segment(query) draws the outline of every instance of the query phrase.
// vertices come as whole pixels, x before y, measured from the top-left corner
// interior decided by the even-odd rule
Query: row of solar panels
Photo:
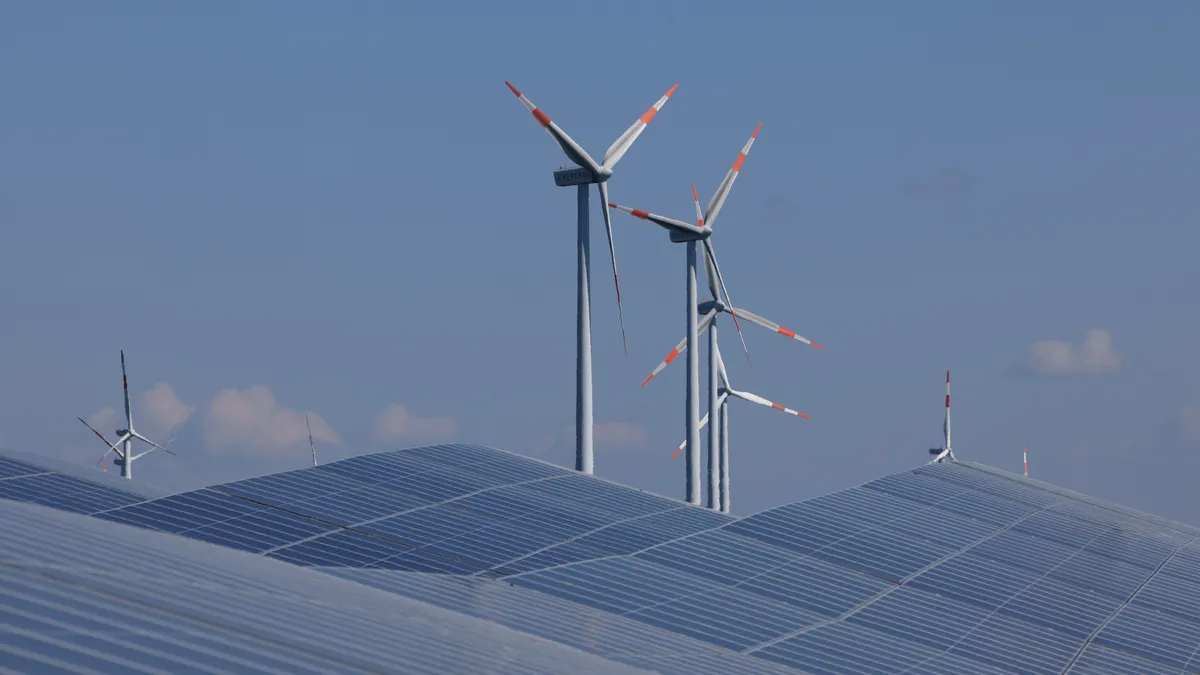
[[[812,672],[1063,672],[1130,672],[1131,664],[1200,671],[1195,655],[1200,635],[1195,599],[1200,599],[1200,552],[1192,544],[1200,531],[976,467],[937,465],[892,476],[849,490],[737,520],[503,452],[470,446],[439,446],[365,457],[100,511],[100,517],[218,543],[304,565],[340,568],[398,592],[422,593],[418,571],[505,579],[512,584],[609,615]]]

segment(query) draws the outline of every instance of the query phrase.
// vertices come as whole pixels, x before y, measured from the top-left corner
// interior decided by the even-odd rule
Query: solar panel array
[[[472,617],[273,560],[39,506],[0,500],[0,672],[45,675],[72,674],[135,674],[194,675],[220,673],[288,675],[355,674],[398,672],[439,675],[450,672],[556,675],[564,672],[618,674],[649,673],[638,669]]]
[[[0,456],[0,499],[40,504],[63,510],[92,514],[142,501],[144,497],[98,483],[69,475],[6,456]]]
[[[467,613],[456,593],[429,593],[438,584],[469,584],[474,598],[489,588],[486,619],[640,665],[636,658],[664,658],[653,666],[665,672],[698,672],[678,655],[702,644],[732,664],[739,658],[815,673],[1059,673],[1200,672],[1200,530],[969,463],[929,465],[833,494],[737,519],[492,449],[451,445],[363,456],[324,466],[243,481],[104,511],[100,517],[170,532],[321,569]],[[606,639],[595,644],[563,637],[561,627],[571,612],[603,622]],[[639,627],[674,647],[663,652],[610,652]]]

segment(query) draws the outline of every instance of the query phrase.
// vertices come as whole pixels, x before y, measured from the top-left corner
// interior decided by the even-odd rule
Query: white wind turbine
[[[714,299],[696,306],[694,293],[689,295],[689,334],[667,356],[643,382],[644,386],[683,352],[697,353],[689,338],[697,337],[697,330],[709,329],[709,415],[716,415],[718,394],[716,348],[717,338],[716,315],[724,311],[732,316],[741,337],[737,319],[742,317],[778,333],[822,349],[819,345],[774,322],[746,310],[733,306],[716,263],[711,241],[704,239],[706,249],[705,266],[708,285]],[[706,213],[701,211],[694,183],[692,189],[698,224],[693,230],[704,232],[706,237],[711,236],[714,222],[736,178],[761,127],[760,123],[742,150],[708,204]],[[719,425],[715,424],[709,429],[709,456],[710,508],[716,508],[718,458],[711,448],[719,448],[721,432]],[[691,446],[695,451],[689,451],[687,472],[689,500],[699,504],[699,442],[693,442]],[[640,218],[646,219],[673,230],[672,241],[683,241],[681,232],[686,223],[641,211],[612,205]],[[698,391],[698,356],[689,356],[688,392]],[[691,424],[692,398],[689,392],[689,428],[698,440],[700,426],[698,419],[694,428]],[[689,266],[689,291],[694,287],[694,274]],[[696,332],[691,330],[690,319],[697,316]]]
[[[82,418],[77,418],[109,447],[97,462],[106,458],[109,452],[115,452],[117,456],[115,463],[121,467],[121,476],[128,479],[132,478],[132,463],[158,448],[174,456],[176,455],[161,445],[150,440],[134,429],[129,398],[129,391],[123,350],[121,350],[121,362],[123,382],[125,417],[125,428],[115,430],[118,437],[117,441],[112,443]],[[132,442],[135,438],[153,447],[136,455],[132,454]]]
[[[706,275],[709,288],[714,300],[702,302],[697,309],[699,315],[698,330],[708,329],[709,338],[709,415],[713,414],[717,407],[718,388],[716,359],[717,329],[716,316],[722,312],[730,313],[735,319],[739,316],[777,333],[823,350],[822,346],[770,320],[743,308],[734,308],[727,298],[722,302],[716,272],[706,256]],[[719,446],[722,438],[727,438],[719,422],[709,428],[709,508],[717,508],[716,500],[718,475],[717,456],[711,449]],[[643,387],[683,352],[687,350],[686,336],[667,356],[642,383]],[[704,220],[694,184],[692,190],[699,225],[704,226]]]
[[[809,419],[809,416],[778,404],[752,393],[735,390],[730,384],[726,370],[718,348],[714,352],[720,382],[717,392],[716,405],[711,409],[719,411],[719,417],[716,423],[710,426],[710,443],[713,436],[712,430],[719,428],[720,439],[718,443],[710,446],[709,457],[710,487],[708,508],[717,509],[723,512],[729,512],[731,504],[730,496],[728,426],[728,398],[733,397],[775,409],[800,418]],[[687,446],[686,440],[677,447],[671,459],[675,459]],[[706,413],[699,424],[702,428],[710,422],[710,414]]]
[[[687,456],[687,500],[694,505],[700,505],[699,408],[699,377],[696,344],[699,328],[696,280],[696,241],[702,242],[706,255],[706,270],[709,276],[711,289],[719,285],[726,300],[730,297],[721,275],[710,238],[717,217],[762,125],[760,122],[711,199],[702,215],[698,212],[698,226],[640,210],[613,204],[608,206],[625,211],[636,217],[655,223],[669,231],[671,241],[687,243],[687,296],[686,305],[687,333],[683,344],[688,354],[688,373],[686,387],[686,425],[689,448]],[[715,380],[710,378],[710,405],[715,398]],[[737,326],[737,315],[731,300],[728,305]],[[694,198],[698,207],[698,199],[693,188]],[[749,359],[743,338],[742,343]]]
[[[546,115],[510,83],[506,81],[507,85],[559,145],[566,155],[577,167],[554,171],[555,184],[559,186],[577,186],[577,343],[576,470],[589,474],[593,473],[593,426],[590,297],[589,185],[595,183],[598,187],[607,234],[614,277],[623,342],[625,337],[608,201],[607,181],[611,178],[615,166],[677,88],[677,83],[648,110],[607,149],[599,164]]]
[[[932,448],[928,451],[936,457],[929,463],[939,463],[947,460],[957,462],[956,458],[952,450],[951,443],[950,402],[950,370],[946,371],[946,385],[944,431],[944,445],[940,448]]]

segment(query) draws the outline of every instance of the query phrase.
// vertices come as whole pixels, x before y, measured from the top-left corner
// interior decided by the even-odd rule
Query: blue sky
[[[710,3],[507,4],[508,16],[486,3],[104,3],[6,4],[0,11],[0,311],[6,317],[0,373],[0,445],[89,461],[101,448],[74,419],[120,405],[117,350],[127,351],[137,419],[145,432],[176,436],[181,459],[154,456],[139,464],[139,478],[178,489],[305,465],[309,450],[296,434],[300,411],[316,413],[325,458],[450,438],[487,444],[571,465],[574,363],[574,193],[551,182],[563,155],[502,84],[509,79],[596,156],[674,82],[680,89],[622,162],[610,185],[614,201],[689,219],[691,180],[707,199],[756,123],[765,123],[712,239],[734,300],[827,346],[824,353],[745,325],[755,366],[749,368],[727,323],[721,337],[733,384],[812,415],[808,422],[742,404],[731,411],[733,510],[744,513],[842,488],[916,465],[940,439],[943,370],[954,373],[954,442],[959,457],[1018,471],[1023,440],[1038,478],[1200,525],[1200,349],[1198,212],[1200,8],[1183,0],[1154,3],[851,2],[729,5]],[[637,385],[683,334],[683,251],[647,223],[613,214],[630,352],[622,353],[602,227],[593,226],[593,322],[596,373],[597,473],[651,491],[682,496],[684,462],[668,458],[683,435],[683,372],[677,363],[644,389]],[[1108,331],[1091,363],[1053,340],[1081,348],[1088,330]]]

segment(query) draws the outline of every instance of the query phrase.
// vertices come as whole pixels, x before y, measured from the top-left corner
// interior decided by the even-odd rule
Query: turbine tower
[[[946,370],[945,418],[943,427],[944,435],[944,445],[940,448],[932,448],[928,451],[936,457],[929,463],[939,463],[945,461],[957,461],[952,449],[951,442],[950,399],[950,371]]]
[[[152,452],[156,449],[160,449],[174,456],[176,455],[164,447],[150,440],[134,429],[132,418],[124,354],[121,349],[121,363],[123,382],[125,418],[125,428],[114,431],[118,437],[116,442],[112,443],[82,418],[77,418],[109,447],[97,462],[106,458],[109,452],[114,452],[117,456],[115,463],[121,467],[121,476],[128,479],[132,479],[132,464],[137,460]],[[132,454],[132,442],[135,438],[153,447],[136,455]]]
[[[713,428],[720,426],[720,443],[710,447],[710,490],[708,507],[728,513],[731,507],[728,452],[728,401],[730,397],[737,398],[775,409],[800,418],[809,419],[809,416],[778,404],[752,393],[735,390],[730,384],[718,347],[715,351],[715,358],[720,382],[716,404],[711,410],[719,411],[720,417],[717,422],[709,426],[711,440]],[[672,457],[674,460],[687,445],[686,440],[677,447]],[[708,413],[702,419],[699,426],[703,427],[709,423],[713,413]]]
[[[699,323],[696,284],[696,241],[701,242],[705,248],[706,268],[714,295],[714,302],[719,302],[720,295],[715,292],[718,285],[725,299],[729,300],[730,296],[722,278],[710,239],[713,226],[752,145],[762,125],[761,121],[738,156],[702,214],[698,214],[698,226],[640,210],[613,204],[608,206],[627,212],[636,217],[655,223],[668,230],[672,242],[687,244],[686,267],[686,322],[687,330],[683,346],[688,355],[688,368],[686,388],[686,437],[688,442],[686,499],[693,504],[700,505],[699,406],[699,377],[697,349],[698,331],[702,329]],[[730,312],[741,336],[736,313],[729,301]],[[710,405],[715,391],[713,380],[710,376]],[[749,353],[742,338],[742,344],[749,360]],[[698,197],[693,189],[693,195],[698,205]],[[715,277],[717,285],[711,284]]]
[[[577,381],[576,404],[576,470],[588,474],[593,474],[593,417],[590,306],[590,268],[589,185],[595,183],[598,187],[608,240],[623,340],[627,352],[616,265],[608,200],[607,182],[611,177],[615,166],[675,91],[678,84],[673,86],[606,150],[601,162],[597,162],[544,113],[510,83],[506,81],[507,86],[558,144],[569,159],[578,166],[554,171],[555,184],[559,186],[577,186]]]

